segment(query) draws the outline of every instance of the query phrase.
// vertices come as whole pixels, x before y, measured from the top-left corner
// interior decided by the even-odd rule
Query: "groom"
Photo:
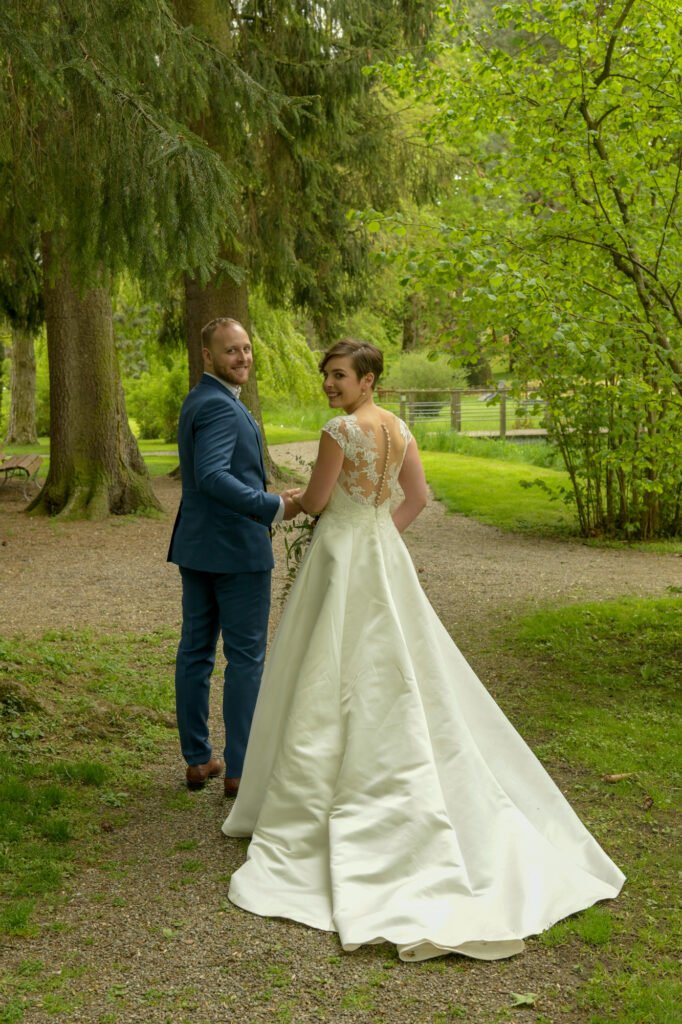
[[[176,711],[182,753],[187,763],[186,776],[188,788],[201,789],[208,778],[224,774],[225,796],[236,795],[264,662],[270,604],[270,580],[273,563],[270,527],[284,519],[294,518],[298,510],[286,491],[282,496],[267,493],[262,441],[258,426],[238,397],[254,362],[248,334],[238,321],[221,316],[202,328],[203,376],[184,401],[179,421],[178,440],[183,495],[171,539],[168,560],[179,565],[182,582],[182,632],[176,658]],[[208,733],[209,692],[219,631],[227,661],[224,677],[223,700],[225,743],[224,761],[213,755]]]

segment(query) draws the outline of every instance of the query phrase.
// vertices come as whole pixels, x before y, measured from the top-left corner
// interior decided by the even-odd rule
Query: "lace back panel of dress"
[[[332,419],[324,428],[344,450],[344,460],[338,484],[353,500],[361,504],[381,507],[396,498],[398,490],[398,478],[410,435],[406,425],[395,416],[388,425],[382,422],[379,426],[362,428],[354,415]]]

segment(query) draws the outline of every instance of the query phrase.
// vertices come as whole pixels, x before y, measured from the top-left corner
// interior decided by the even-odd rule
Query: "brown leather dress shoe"
[[[226,798],[235,798],[239,790],[240,778],[224,778],[224,794]]]
[[[221,775],[224,770],[224,762],[219,758],[211,758],[206,764],[189,765],[186,770],[186,775],[187,785],[189,789],[199,789],[203,788],[208,778],[215,777]]]

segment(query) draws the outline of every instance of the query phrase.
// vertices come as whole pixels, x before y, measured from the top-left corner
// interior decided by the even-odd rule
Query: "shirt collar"
[[[233,385],[219,378],[213,374],[212,374],[207,371],[203,371],[207,376],[211,377],[216,380],[224,387],[233,394],[236,399],[239,399],[241,388],[240,386]]]

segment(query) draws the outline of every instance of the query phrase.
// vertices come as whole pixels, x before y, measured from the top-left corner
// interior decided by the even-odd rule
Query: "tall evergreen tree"
[[[42,238],[51,389],[52,462],[46,484],[33,507],[53,514],[96,515],[128,512],[157,504],[138,451],[128,429],[114,350],[108,294],[111,276],[125,267],[142,279],[160,281],[170,273],[191,269],[200,276],[213,272],[219,262],[220,234],[233,215],[234,186],[226,165],[187,127],[182,115],[197,121],[217,78],[227,83],[237,101],[250,93],[245,75],[224,55],[178,23],[171,5],[163,0],[151,6],[142,0],[113,5],[103,0],[67,0],[58,6],[39,0],[30,7],[7,5],[0,12],[0,237],[16,251],[26,250],[37,231]]]
[[[401,0],[380,4],[357,0],[248,0],[232,8],[228,29],[219,0],[176,0],[182,18],[233,54],[240,67],[270,95],[281,96],[284,101],[277,117],[254,132],[248,121],[241,132],[223,92],[213,95],[210,115],[203,118],[199,129],[238,177],[240,188],[240,219],[225,253],[227,270],[204,285],[188,277],[186,289],[191,382],[200,373],[200,326],[216,314],[232,315],[248,324],[248,284],[260,280],[272,302],[292,301],[311,315],[323,344],[332,337],[340,312],[362,294],[365,247],[364,237],[349,228],[347,210],[386,195],[393,186],[397,153],[392,156],[386,116],[364,71],[375,56],[387,59],[408,40],[414,43],[427,36],[433,5],[429,0]],[[258,413],[257,378],[252,376],[245,400]]]

